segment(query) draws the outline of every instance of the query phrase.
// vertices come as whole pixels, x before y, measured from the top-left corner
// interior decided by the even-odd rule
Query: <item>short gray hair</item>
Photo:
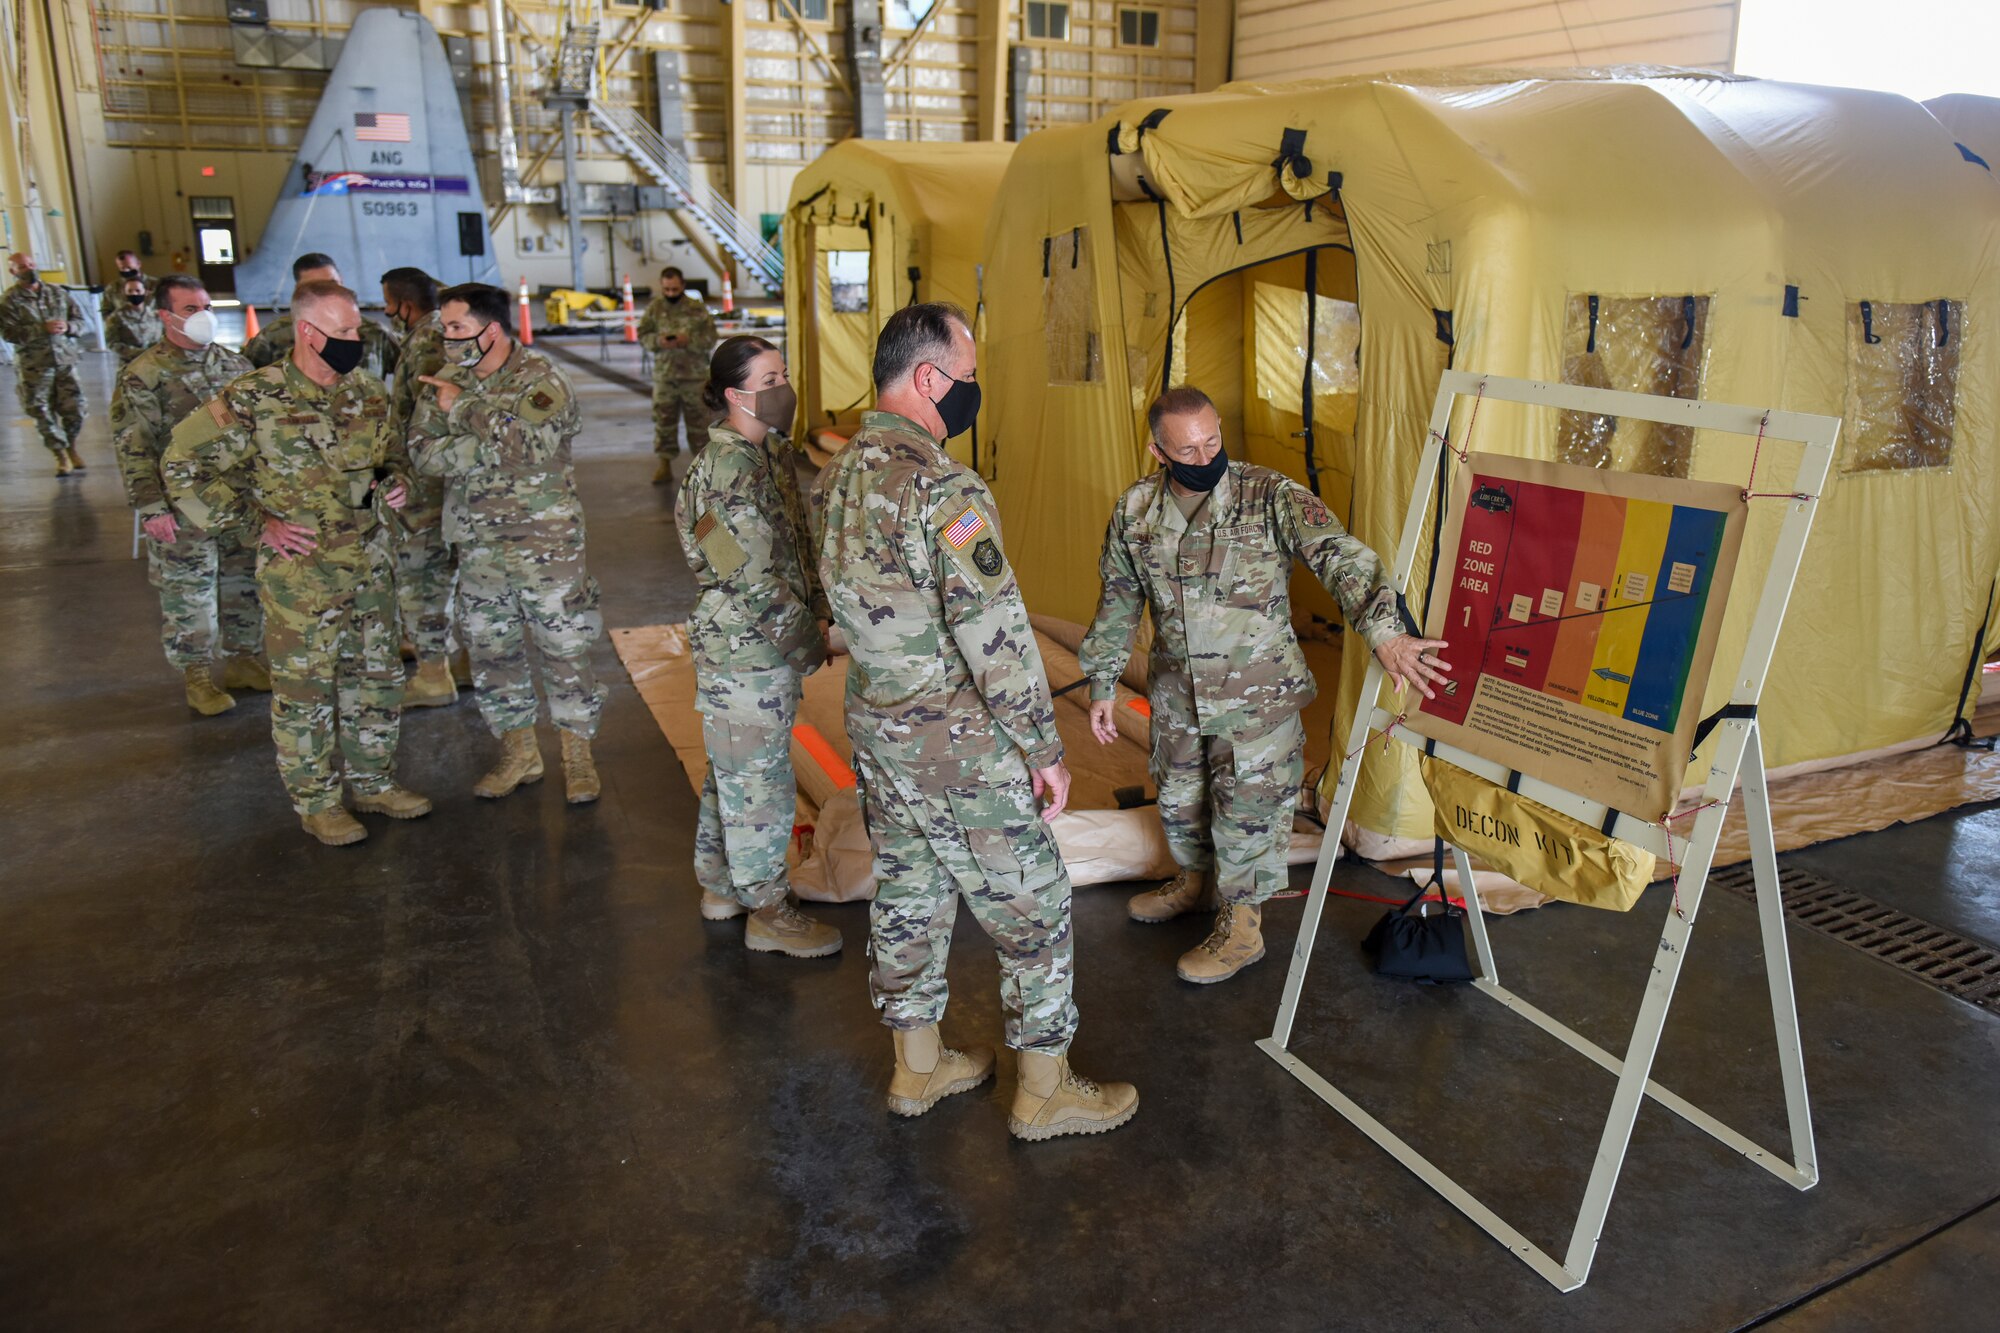
[[[1214,403],[1205,392],[1193,386],[1184,384],[1167,389],[1154,400],[1148,411],[1148,424],[1151,437],[1155,442],[1159,442],[1161,423],[1166,416],[1192,414],[1205,408],[1214,409]]]
[[[321,279],[300,283],[294,290],[291,301],[291,311],[295,320],[306,318],[306,312],[335,301],[343,301],[353,304],[359,310],[358,296],[350,289],[338,282]]]
[[[926,362],[936,363],[953,349],[954,325],[970,332],[970,322],[963,309],[949,302],[915,303],[898,310],[886,321],[878,337],[872,365],[872,377],[878,393],[912,373],[917,366]]]

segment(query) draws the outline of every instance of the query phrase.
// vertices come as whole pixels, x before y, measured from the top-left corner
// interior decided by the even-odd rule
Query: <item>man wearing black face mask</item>
[[[1209,939],[1179,959],[1178,975],[1199,985],[1222,981],[1264,956],[1260,907],[1286,885],[1291,815],[1303,776],[1304,731],[1298,716],[1317,690],[1292,628],[1289,581],[1293,560],[1303,561],[1339,603],[1348,626],[1375,652],[1399,687],[1413,686],[1428,698],[1450,668],[1434,656],[1443,644],[1406,635],[1381,560],[1345,531],[1317,495],[1275,470],[1229,460],[1223,446],[1219,413],[1201,390],[1183,385],[1163,394],[1149,409],[1150,451],[1163,466],[1125,491],[1114,507],[1101,558],[1102,601],[1078,656],[1092,689],[1091,726],[1101,744],[1116,740],[1115,692],[1143,611],[1150,607],[1155,628],[1150,660],[1152,770],[1164,832],[1181,874],[1161,888],[1134,897],[1127,909],[1134,920],[1151,924],[1214,905],[1218,910]]]
[[[431,802],[395,782],[403,678],[384,510],[399,510],[407,500],[409,464],[383,383],[362,369],[361,316],[354,293],[332,281],[307,281],[292,294],[296,333],[288,358],[239,377],[176,426],[160,465],[168,496],[182,519],[207,532],[242,526],[261,532],[257,574],[272,692],[271,721],[280,774],[306,832],[329,846],[359,842],[367,833],[343,802],[343,781],[356,811],[410,820],[430,812]]]
[[[503,744],[498,764],[473,785],[474,795],[495,800],[540,780],[545,769],[536,736],[538,676],[558,733],[569,804],[594,803],[602,790],[590,746],[606,695],[595,679],[589,651],[603,633],[598,586],[585,565],[585,525],[572,470],[571,443],[581,426],[580,411],[570,381],[549,358],[511,338],[512,303],[507,291],[487,284],[469,283],[446,288],[439,296],[446,366],[437,375],[425,375],[408,436],[418,472],[444,479],[443,534],[458,553],[459,602],[482,718]]]
[[[100,298],[100,313],[108,320],[127,306],[126,294],[130,283],[135,281],[141,284],[141,293],[147,305],[151,304],[155,289],[155,281],[144,273],[138,255],[130,250],[121,250],[115,257],[116,281],[107,282]]]

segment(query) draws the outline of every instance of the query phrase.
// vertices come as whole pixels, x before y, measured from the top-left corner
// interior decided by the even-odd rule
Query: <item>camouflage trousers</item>
[[[82,392],[73,367],[31,362],[23,356],[17,359],[16,368],[18,394],[24,411],[34,421],[45,446],[53,452],[73,446],[79,437],[84,416]]]
[[[342,774],[358,793],[376,793],[392,786],[404,676],[398,649],[393,585],[388,554],[373,542],[301,557],[280,557],[265,550],[258,573],[272,686],[271,719],[280,775],[296,809],[302,814],[322,812],[340,803]]]
[[[256,548],[233,533],[212,536],[181,521],[174,542],[164,544],[147,537],[149,581],[159,591],[163,618],[162,639],[167,660],[178,670],[213,661],[218,651],[227,656],[254,656],[263,650],[263,619],[256,578]]]
[[[1296,710],[1249,734],[1203,736],[1181,710],[1153,701],[1151,775],[1157,787],[1159,815],[1173,859],[1186,870],[1214,871],[1220,896],[1233,904],[1262,904],[1287,886],[1289,843],[1293,812],[1303,776],[1304,730]]]
[[[553,541],[544,534],[530,534],[521,540],[498,539],[464,544],[458,548],[458,589],[461,623],[474,676],[480,714],[495,736],[535,725],[539,712],[535,683],[538,674],[556,726],[588,738],[596,733],[604,697],[589,659],[590,647],[603,633],[597,584],[585,568],[582,540]]]
[[[690,453],[698,453],[705,445],[713,414],[702,399],[703,381],[671,378],[656,374],[653,396],[656,453],[670,456],[679,452],[679,427],[684,419]]]
[[[437,660],[449,657],[455,649],[451,627],[452,600],[456,577],[456,554],[443,537],[442,523],[434,523],[416,531],[402,531],[396,536],[395,579],[402,635],[413,645],[420,660]]]
[[[961,895],[998,950],[1006,1045],[1059,1054],[1067,1049],[1079,1022],[1074,1000],[1071,882],[1052,835],[1039,814],[1026,764],[1017,751],[965,758],[910,771],[867,750],[872,737],[850,731],[865,817],[874,852],[877,889],[870,911],[871,995],[889,1027],[908,1031],[941,1021],[947,1002],[946,960]]]
[[[797,713],[797,675],[782,671],[751,673],[774,678],[764,693],[774,706],[767,710],[704,710],[701,718],[709,769],[703,783],[695,835],[694,864],[696,879],[704,889],[756,910],[782,902],[788,891],[787,852],[797,814],[796,782],[791,756],[791,728]]]

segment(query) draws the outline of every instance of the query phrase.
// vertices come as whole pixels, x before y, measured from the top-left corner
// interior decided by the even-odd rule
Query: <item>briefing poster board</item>
[[[1656,822],[1670,813],[1682,784],[1747,515],[1743,488],[1475,452],[1456,471],[1445,531],[1426,635],[1449,644],[1440,656],[1454,668],[1447,686],[1419,705],[1421,733],[1643,819]]]

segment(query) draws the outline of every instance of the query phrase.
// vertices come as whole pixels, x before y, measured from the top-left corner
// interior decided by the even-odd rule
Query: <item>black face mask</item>
[[[320,358],[338,375],[346,375],[360,364],[364,351],[364,342],[360,339],[343,339],[327,336],[319,353]]]
[[[981,389],[976,380],[951,380],[952,387],[940,398],[933,403],[942,421],[944,439],[952,438],[971,428],[976,420],[981,403]],[[941,368],[934,367],[944,374]]]
[[[147,299],[144,294],[131,294],[127,293],[126,297],[127,303],[134,307],[141,306]]]
[[[18,270],[17,275],[19,281],[28,285],[36,285],[38,281],[38,271],[32,268]]]
[[[121,277],[128,280],[141,278],[141,270],[137,268],[122,268],[118,270]]]
[[[1219,444],[1215,456],[1205,464],[1184,464],[1168,459],[1166,466],[1174,482],[1188,490],[1201,493],[1211,492],[1226,472],[1229,461],[1225,447]]]

